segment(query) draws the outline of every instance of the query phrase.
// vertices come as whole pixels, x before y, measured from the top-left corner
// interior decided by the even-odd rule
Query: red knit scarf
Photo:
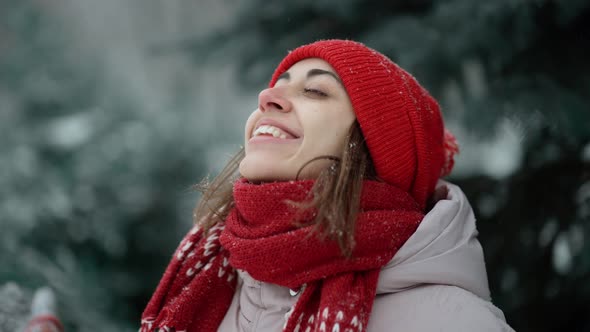
[[[206,234],[196,226],[183,239],[142,316],[140,332],[155,331],[158,327],[165,331],[216,332],[231,303],[236,287],[236,269],[244,270],[257,280],[302,290],[300,297],[289,313],[283,331],[365,331],[374,299],[380,268],[388,262],[416,229],[423,215],[410,195],[388,184],[371,181],[364,182],[361,198],[361,208],[357,218],[355,234],[355,247],[351,258],[345,258],[335,241],[320,239],[313,231],[313,225],[296,227],[293,222],[296,211],[287,201],[301,202],[306,199],[314,181],[281,182],[255,185],[240,179],[234,186],[235,206],[224,223],[219,223]]]

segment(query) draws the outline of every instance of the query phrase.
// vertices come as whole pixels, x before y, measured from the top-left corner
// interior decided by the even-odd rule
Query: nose
[[[285,95],[285,91],[280,87],[275,87],[271,88],[268,88],[260,92],[259,97],[259,109],[264,112],[273,110],[285,113],[286,112],[290,112],[292,109],[292,104],[289,100]]]

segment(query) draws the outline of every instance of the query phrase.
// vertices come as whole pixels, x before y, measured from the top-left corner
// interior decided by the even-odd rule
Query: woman
[[[181,243],[143,315],[141,331],[165,330],[191,331],[511,331],[501,311],[491,304],[481,246],[478,242],[472,210],[460,189],[438,179],[450,172],[457,148],[450,134],[445,134],[438,104],[414,78],[383,55],[357,42],[341,40],[326,40],[299,47],[285,57],[274,72],[268,88],[260,93],[258,107],[247,120],[245,131],[245,147],[207,188],[195,214],[197,224]],[[239,168],[239,178],[232,177]]]

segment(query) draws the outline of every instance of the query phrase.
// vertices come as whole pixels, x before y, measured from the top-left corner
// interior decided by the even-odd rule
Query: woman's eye
[[[304,92],[307,94],[312,94],[317,96],[324,97],[328,96],[328,94],[320,90],[311,88],[304,88]]]

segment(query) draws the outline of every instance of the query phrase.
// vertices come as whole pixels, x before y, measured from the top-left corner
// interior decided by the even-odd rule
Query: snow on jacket
[[[438,185],[446,185],[449,190],[447,199],[439,201],[426,216],[416,231],[387,265],[382,268],[377,287],[377,293],[367,328],[367,332],[404,331],[419,332],[442,331],[466,332],[477,331],[514,331],[505,321],[504,314],[491,302],[482,248],[478,240],[473,211],[461,189],[447,182],[440,181]],[[238,286],[229,310],[219,328],[219,332],[280,332],[285,321],[285,314],[296,302],[298,294],[284,287],[255,280],[244,271],[238,271]]]

